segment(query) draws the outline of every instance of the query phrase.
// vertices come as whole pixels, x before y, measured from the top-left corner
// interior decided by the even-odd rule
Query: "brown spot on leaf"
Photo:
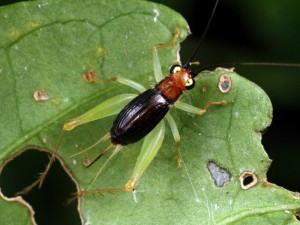
[[[258,180],[257,175],[252,172],[250,172],[246,171],[241,174],[239,180],[240,178],[240,184],[242,189],[246,190],[252,187],[257,184]]]

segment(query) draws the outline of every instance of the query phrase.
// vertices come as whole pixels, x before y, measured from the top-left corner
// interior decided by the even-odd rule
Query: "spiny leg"
[[[161,48],[170,47],[175,46],[177,38],[178,38],[179,34],[179,30],[176,26],[176,30],[174,35],[173,38],[170,43],[159,44],[154,46],[152,51],[153,53],[153,65],[154,75],[157,82],[161,81],[163,78],[164,77],[161,68],[161,66],[158,54],[158,49]]]
[[[199,115],[202,115],[207,112],[210,106],[213,105],[225,105],[230,103],[225,101],[211,102],[207,102],[203,109],[196,107],[180,101],[178,101],[174,104],[175,106],[175,107],[181,110],[191,113]]]
[[[177,160],[178,168],[181,168],[181,164],[182,162],[179,150],[178,146],[179,148],[180,137],[178,129],[175,121],[172,116],[168,113],[166,116],[166,119],[169,124],[175,141],[176,145]]]

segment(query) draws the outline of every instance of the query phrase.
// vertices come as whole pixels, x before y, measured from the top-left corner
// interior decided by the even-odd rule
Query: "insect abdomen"
[[[139,95],[135,98],[129,103],[123,109],[118,115],[114,122],[110,132],[111,134],[111,139],[112,143],[117,144],[125,145],[139,141],[141,139],[154,129],[157,124],[162,120],[168,111],[171,104],[162,96],[160,91],[156,88],[150,89]]]

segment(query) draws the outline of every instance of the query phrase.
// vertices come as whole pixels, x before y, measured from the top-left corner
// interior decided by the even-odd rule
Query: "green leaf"
[[[32,219],[31,214],[33,213],[32,209],[26,207],[22,204],[26,204],[25,202],[20,199],[20,202],[16,201],[9,201],[8,198],[7,201],[2,200],[3,196],[1,196],[0,207],[1,214],[0,215],[0,221],[5,224],[21,224],[28,225],[32,224]],[[15,215],[13,216],[9,216],[11,215]],[[17,216],[17,220],[16,217],[14,217]]]
[[[180,31],[179,41],[183,40],[187,33],[187,24],[180,15],[163,6],[144,1],[99,0],[79,1],[48,1],[25,2],[0,8],[1,27],[0,96],[2,105],[0,118],[1,130],[0,143],[1,152],[0,156],[1,164],[13,154],[28,145],[34,145],[51,150],[56,142],[64,122],[78,116],[110,97],[124,93],[136,93],[136,91],[117,83],[91,84],[84,82],[82,75],[88,71],[92,71],[100,78],[110,78],[118,75],[137,81],[146,86],[154,85],[152,58],[152,48],[155,44],[170,42],[177,27]],[[269,99],[260,88],[231,71],[219,69],[214,72],[205,72],[200,75],[195,88],[183,97],[183,101],[202,108],[209,101],[227,101],[231,103],[224,106],[211,106],[206,114],[202,116],[191,115],[174,108],[170,110],[176,121],[182,140],[179,147],[183,160],[183,169],[177,170],[175,143],[168,128],[165,139],[161,149],[141,180],[134,194],[124,193],[97,195],[88,195],[80,199],[80,207],[83,223],[98,224],[229,224],[268,224],[272,223],[291,224],[297,223],[293,215],[300,209],[300,203],[295,194],[267,182],[266,174],[270,162],[260,142],[261,136],[260,132],[270,124],[272,115],[272,107]],[[114,118],[110,117],[81,126],[66,134],[58,153],[77,181],[81,189],[86,190],[98,188],[121,188],[130,176],[142,145],[142,141],[125,147],[94,183],[91,182],[104,161],[100,160],[89,169],[85,169],[81,163],[85,158],[94,159],[108,143],[73,158],[70,156],[94,143],[110,130]],[[159,50],[160,61],[165,72],[176,60],[176,47]],[[243,172],[253,172],[259,181],[247,190],[242,189],[239,178]],[[218,87],[220,75],[229,74],[233,85],[228,93],[221,93]],[[32,94],[38,90],[45,92],[50,98],[45,101],[35,101]],[[1,200],[0,206],[13,209],[14,205]],[[217,180],[225,182],[223,186],[217,187]],[[21,218],[18,222],[24,224]],[[15,214],[20,215],[19,209]]]

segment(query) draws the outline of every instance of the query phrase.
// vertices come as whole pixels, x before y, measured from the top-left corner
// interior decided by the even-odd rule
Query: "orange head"
[[[172,81],[183,91],[192,89],[195,85],[195,82],[193,78],[192,72],[187,68],[182,67],[179,65],[173,65],[170,70],[170,74],[169,76]]]
[[[156,88],[161,91],[162,95],[172,104],[173,103],[180,97],[183,92],[183,91],[188,90],[194,87],[195,86],[195,82],[193,78],[194,77],[192,72],[187,68],[182,67],[179,65],[173,65],[170,70],[170,75],[166,77],[156,85]]]

